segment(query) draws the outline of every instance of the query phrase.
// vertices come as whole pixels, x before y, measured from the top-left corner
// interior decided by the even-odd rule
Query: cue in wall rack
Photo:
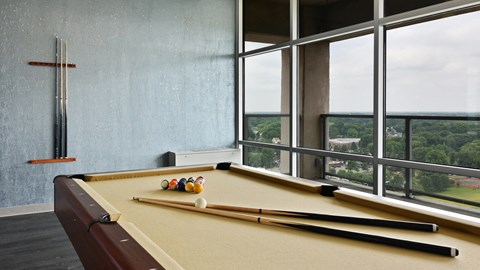
[[[55,38],[55,63],[32,61],[28,62],[29,65],[40,66],[55,67],[55,103],[54,140],[54,159],[40,159],[27,161],[28,163],[33,164],[53,163],[62,162],[69,162],[76,161],[76,158],[68,157],[67,154],[67,122],[68,100],[68,68],[76,68],[76,64],[68,63],[67,46],[67,42],[57,36]]]

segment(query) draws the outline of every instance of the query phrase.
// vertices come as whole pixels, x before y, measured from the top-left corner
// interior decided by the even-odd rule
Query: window
[[[257,142],[274,146],[279,145],[290,145],[290,49],[283,49],[258,55],[254,57],[249,57],[244,59],[244,65],[245,69],[244,78],[244,93],[243,140]],[[281,150],[274,150],[262,147],[252,147],[245,151],[245,163],[255,167],[259,167],[286,173],[290,173],[290,164],[288,155],[280,154]],[[267,161],[269,158],[274,160]]]
[[[243,31],[239,37],[246,48],[239,48],[239,89],[241,105],[239,144],[243,146],[246,164],[310,179],[326,181],[380,195],[414,199],[419,203],[451,203],[450,207],[467,211],[480,210],[480,199],[475,191],[480,180],[480,37],[480,7],[479,2],[426,0],[414,1],[380,0],[334,0],[244,1],[242,21]]]

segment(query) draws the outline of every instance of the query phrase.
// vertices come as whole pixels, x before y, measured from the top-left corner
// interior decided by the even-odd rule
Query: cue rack
[[[55,67],[54,106],[54,115],[55,119],[54,124],[54,158],[50,159],[30,160],[29,163],[34,164],[48,163],[65,162],[71,162],[76,160],[76,158],[68,157],[67,152],[67,136],[68,120],[67,116],[68,110],[68,68],[76,68],[76,64],[68,63],[68,56],[67,41],[57,36],[55,38],[55,62],[36,62],[32,61],[28,62],[29,65],[38,66]]]

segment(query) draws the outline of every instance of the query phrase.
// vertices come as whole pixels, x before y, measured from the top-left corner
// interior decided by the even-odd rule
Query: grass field
[[[465,187],[459,186],[461,187],[453,186],[455,187],[451,187],[446,191],[438,193],[440,195],[463,199],[480,203],[480,189],[475,189],[467,187]]]
[[[437,193],[437,194],[450,197],[462,199],[475,202],[480,203],[480,189],[475,189],[467,187],[465,187],[459,186],[461,187],[453,186],[455,187],[450,187],[450,188],[443,192]],[[473,206],[455,202],[442,200],[437,198],[429,197],[428,197],[430,200],[437,201],[448,204],[456,205],[474,209],[479,210],[480,210],[480,207]]]

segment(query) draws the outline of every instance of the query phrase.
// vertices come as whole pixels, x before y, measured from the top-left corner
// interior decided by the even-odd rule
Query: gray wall
[[[166,152],[232,147],[235,143],[234,94],[234,11],[234,0],[0,0],[0,207],[48,203],[53,201],[53,181],[54,175],[158,167],[167,165]],[[27,61],[55,62],[55,34],[69,42],[69,62],[77,64],[77,68],[69,70],[68,156],[77,158],[77,162],[36,165],[27,164],[27,160],[53,158],[54,86],[55,79],[53,67],[28,66]]]

